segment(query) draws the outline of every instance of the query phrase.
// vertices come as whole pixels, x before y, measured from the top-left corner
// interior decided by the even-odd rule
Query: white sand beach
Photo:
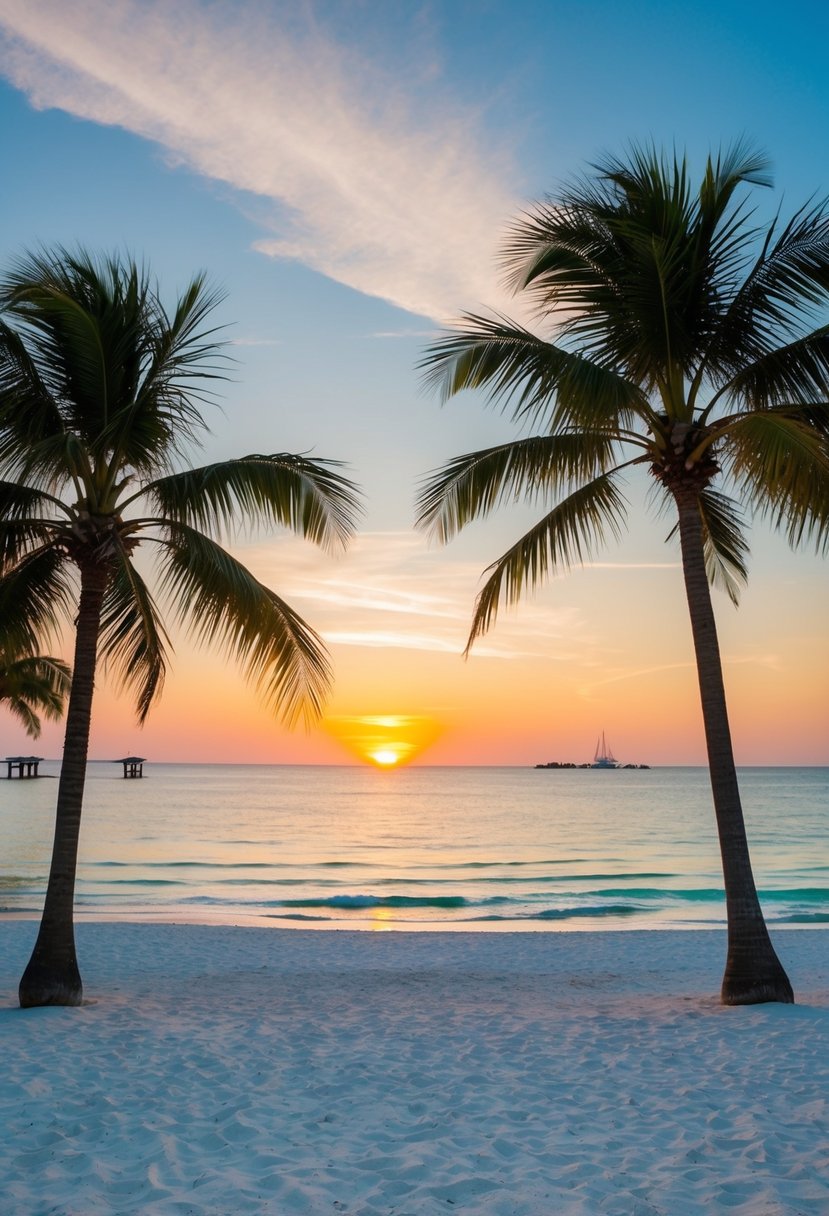
[[[77,941],[88,1003],[77,1009],[17,1010],[16,983],[36,933],[34,922],[8,921],[0,925],[0,1120],[0,1210],[4,1216],[168,1216],[236,1214],[392,1216],[458,1212],[487,1216],[679,1216],[715,1212],[755,1216],[823,1216],[829,1209],[829,934],[816,929],[779,933],[776,941],[795,985],[798,1005],[725,1009],[716,1001],[725,942],[720,932],[494,933],[366,933],[148,924],[80,924]]]

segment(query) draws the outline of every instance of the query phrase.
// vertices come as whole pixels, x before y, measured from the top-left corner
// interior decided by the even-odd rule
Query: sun
[[[364,763],[386,769],[406,766],[423,753],[440,735],[442,727],[435,719],[422,715],[394,713],[330,715],[324,721],[325,728]]]
[[[394,767],[400,760],[400,754],[394,750],[383,748],[369,753],[369,758],[379,766],[384,767]]]

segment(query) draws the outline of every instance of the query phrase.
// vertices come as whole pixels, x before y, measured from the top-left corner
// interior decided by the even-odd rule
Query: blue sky
[[[521,528],[522,511],[473,530],[441,553],[411,533],[416,480],[448,457],[509,435],[505,422],[466,396],[443,408],[423,393],[414,368],[431,334],[463,308],[519,308],[502,293],[494,260],[503,226],[526,204],[636,139],[688,150],[692,163],[740,135],[754,139],[772,158],[777,189],[755,196],[763,218],[828,192],[829,18],[825,5],[501,2],[207,3],[202,0],[0,0],[0,144],[5,171],[0,201],[0,264],[40,243],[126,249],[148,261],[170,295],[202,267],[228,292],[219,317],[228,323],[237,365],[205,449],[208,456],[300,449],[347,461],[366,493],[364,532],[350,556],[335,566],[288,541],[279,549],[252,537],[238,546],[328,637],[340,674],[334,708],[344,713],[384,713],[381,690],[361,694],[358,672],[405,651],[420,653],[438,691],[432,705],[404,663],[384,701],[444,717],[463,757],[462,704],[452,700],[473,666],[459,660],[480,571]],[[607,626],[606,603],[662,599],[648,579],[676,579],[676,551],[664,545],[665,523],[647,518],[633,486],[631,536],[606,559],[614,590],[578,575],[499,622],[474,661],[502,669],[485,689],[528,678],[516,656],[547,664],[551,715],[531,738],[501,732],[503,760],[531,761],[561,717],[567,697],[582,697],[596,668],[635,682],[648,644],[660,630],[681,635],[680,662],[688,667],[686,622],[645,624],[644,633]],[[811,554],[793,558],[761,529],[753,535],[754,571],[739,619],[721,606],[727,662],[771,680],[771,699],[782,695],[770,674],[812,663],[827,672],[825,568]],[[829,756],[809,724],[827,705],[812,690],[787,728],[786,755],[825,762]],[[308,758],[307,747],[271,727],[254,758]],[[587,697],[573,730],[615,725],[614,746],[627,726],[604,721],[602,699]],[[664,758],[693,761],[702,755],[696,726],[691,740],[653,742]],[[565,754],[577,739],[556,726]],[[810,741],[805,753],[792,750],[805,729]],[[195,662],[182,646],[183,669]]]

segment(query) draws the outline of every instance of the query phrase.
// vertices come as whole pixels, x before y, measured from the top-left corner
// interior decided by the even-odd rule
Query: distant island
[[[535,765],[535,769],[598,769],[649,770],[652,766],[645,764],[615,764],[611,765],[605,764],[588,763],[577,764],[570,762],[549,761],[551,762],[539,763]]]

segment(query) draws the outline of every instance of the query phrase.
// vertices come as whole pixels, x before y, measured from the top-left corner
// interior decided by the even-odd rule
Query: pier
[[[37,778],[39,774],[38,769],[39,764],[43,758],[34,756],[18,756],[14,757],[6,757],[7,769],[7,776],[10,780],[15,774],[15,769],[18,778]]]

